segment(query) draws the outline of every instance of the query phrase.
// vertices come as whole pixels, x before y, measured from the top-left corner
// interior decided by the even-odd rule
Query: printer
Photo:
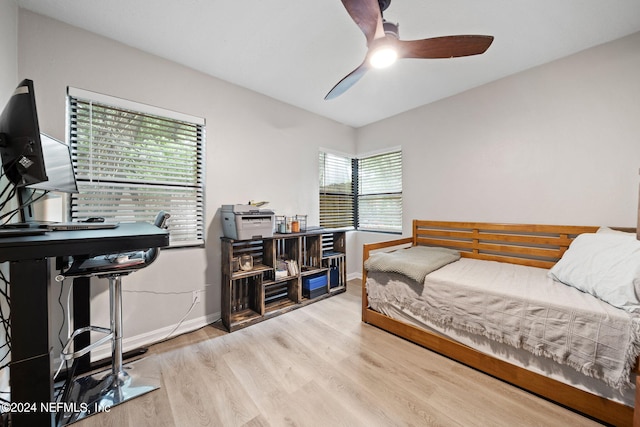
[[[244,240],[266,238],[273,237],[273,233],[275,222],[275,216],[273,211],[266,209],[260,209],[256,206],[252,205],[234,204],[236,205],[222,205],[221,213],[223,233],[225,237],[237,240]]]

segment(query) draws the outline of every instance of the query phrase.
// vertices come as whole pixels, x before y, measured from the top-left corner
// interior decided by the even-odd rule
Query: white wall
[[[0,0],[0,110],[4,106],[18,83],[18,71],[17,64],[18,56],[17,52],[18,38],[18,24],[17,26],[18,7],[13,0]]]
[[[154,340],[172,328],[191,306],[192,290],[206,289],[204,300],[186,319],[193,327],[220,318],[220,224],[219,207],[223,204],[246,202],[250,199],[271,201],[269,206],[279,214],[309,214],[309,224],[318,224],[318,146],[355,153],[355,133],[353,129],[162,59],[96,35],[25,10],[20,10],[19,43],[19,75],[34,80],[42,131],[65,140],[65,97],[68,85],[206,118],[206,248],[163,250],[155,264],[124,279],[124,313],[125,337],[137,337],[141,340]],[[108,315],[106,283],[95,282],[92,309],[94,322],[107,321]],[[52,291],[57,297],[57,290],[54,284]]]
[[[412,219],[626,226],[635,228],[638,202],[638,171],[640,163],[640,32],[627,37],[521,73],[357,130],[357,151],[361,153],[392,145],[402,145],[404,176],[404,235],[410,235]],[[385,236],[359,232],[358,243],[383,240]],[[358,262],[357,258],[351,257],[350,263]]]

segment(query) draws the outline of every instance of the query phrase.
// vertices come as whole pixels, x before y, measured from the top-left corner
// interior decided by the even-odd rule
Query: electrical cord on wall
[[[187,317],[191,312],[195,306],[196,306],[197,302],[193,301],[189,309],[174,328],[167,336],[160,340],[163,341],[168,340],[182,324]]]
[[[59,330],[58,337],[60,343],[63,348],[65,345],[62,340],[61,335],[65,325],[71,325],[71,297],[73,289],[73,281],[69,287],[66,304],[66,310],[61,300],[61,296],[63,292],[63,285],[61,282],[61,290],[58,298],[58,302],[61,307],[63,313],[63,317],[66,317],[66,321],[64,321]],[[184,322],[188,316],[193,310],[198,303],[199,302],[193,301],[186,312],[172,330],[164,337],[157,342],[162,342],[172,337],[172,336]],[[147,291],[143,290],[137,291],[127,290],[123,290],[123,293],[148,293],[156,295],[173,295],[192,294],[193,291],[177,292],[167,292]],[[60,372],[66,361],[62,359],[58,368],[53,378],[55,379]],[[67,337],[69,341],[71,334],[70,326],[68,326]]]
[[[161,342],[165,341],[171,337],[175,332],[182,324],[193,310],[198,303],[197,301],[192,301],[191,305],[187,311],[179,321],[177,325],[168,334],[157,342]],[[147,293],[157,295],[173,295],[192,294],[194,291],[174,292],[163,292],[140,290],[135,291],[131,290],[124,291],[122,292],[131,293]]]

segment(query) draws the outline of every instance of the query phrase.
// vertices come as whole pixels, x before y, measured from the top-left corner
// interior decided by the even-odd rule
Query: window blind
[[[319,157],[320,197],[320,226],[328,228],[342,228],[354,226],[354,188],[352,176],[353,166],[351,158],[336,155],[331,153],[321,152]]]
[[[402,158],[401,151],[397,151],[358,159],[357,175],[358,173],[358,220],[357,229],[367,231],[402,232]]]
[[[202,245],[204,241],[204,120],[198,119],[192,121],[184,120],[184,115],[151,107],[101,95],[80,97],[69,91],[69,139],[79,192],[71,197],[71,218],[77,220],[97,216],[113,221],[125,222],[142,221],[152,222],[159,211],[164,210],[171,215],[169,222],[170,246]],[[153,113],[144,111],[151,109]]]

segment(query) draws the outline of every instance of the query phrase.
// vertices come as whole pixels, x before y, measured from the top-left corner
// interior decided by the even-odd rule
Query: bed
[[[640,425],[640,418],[633,409],[638,403],[636,388],[640,347],[640,280],[639,271],[626,267],[640,255],[634,229],[610,229],[601,227],[430,221],[414,220],[412,237],[364,245],[362,316],[363,321],[543,397],[612,425]],[[586,271],[581,264],[586,258],[590,267],[602,265],[589,254],[596,247],[597,256],[601,256],[603,241],[614,249],[615,257],[604,261],[617,265],[606,271]],[[618,282],[629,280],[632,285],[612,293],[597,286],[612,277]],[[621,263],[624,267],[622,276],[610,275]],[[417,264],[428,266],[416,269]]]

